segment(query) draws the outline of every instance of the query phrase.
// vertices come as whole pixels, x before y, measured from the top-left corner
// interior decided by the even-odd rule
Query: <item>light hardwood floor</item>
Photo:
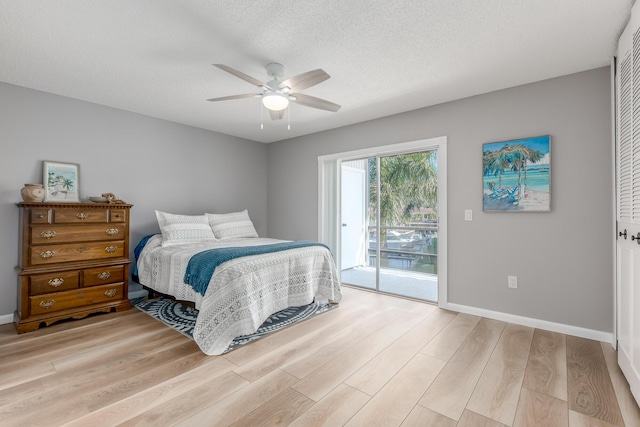
[[[205,356],[192,341],[136,309],[53,325],[29,334],[17,335],[12,325],[0,325],[0,426],[96,426],[111,425],[140,426],[451,426],[640,426],[640,412],[616,363],[616,353],[608,344],[439,309],[432,305],[344,287],[344,298],[339,308],[269,336],[222,356]]]

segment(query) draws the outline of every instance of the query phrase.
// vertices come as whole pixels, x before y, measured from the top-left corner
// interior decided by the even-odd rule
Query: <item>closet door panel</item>
[[[636,401],[640,402],[640,314],[636,307],[640,307],[640,30],[640,3],[636,3],[632,12],[632,16],[619,41],[617,55],[617,64],[615,84],[616,90],[616,211],[617,226],[616,259],[616,298],[618,353],[618,363],[629,383]]]

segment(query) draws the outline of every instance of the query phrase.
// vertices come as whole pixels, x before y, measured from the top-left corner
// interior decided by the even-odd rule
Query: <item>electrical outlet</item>
[[[473,214],[472,210],[468,209],[466,210],[465,211],[465,221],[472,221],[473,219]]]
[[[517,276],[508,276],[508,288],[518,289],[518,281]]]

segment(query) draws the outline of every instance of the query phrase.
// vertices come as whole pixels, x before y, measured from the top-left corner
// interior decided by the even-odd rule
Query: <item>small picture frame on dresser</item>
[[[68,163],[49,161],[43,161],[43,184],[45,188],[45,202],[62,202],[75,203],[80,202],[79,191],[79,165],[74,163]]]

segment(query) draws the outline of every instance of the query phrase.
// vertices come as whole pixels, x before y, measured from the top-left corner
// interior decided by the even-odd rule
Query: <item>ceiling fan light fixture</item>
[[[269,93],[263,96],[262,101],[263,105],[268,109],[274,111],[280,111],[286,109],[289,103],[287,97],[279,93]]]
[[[262,97],[261,114],[263,114],[265,108],[269,110],[269,115],[272,120],[279,120],[283,118],[286,110],[290,112],[289,103],[293,102],[298,105],[333,112],[340,110],[341,106],[326,100],[305,94],[299,91],[315,86],[331,77],[321,69],[317,69],[293,76],[283,81],[280,80],[284,73],[284,66],[278,63],[268,63],[266,67],[267,73],[273,80],[265,83],[242,72],[223,64],[212,64],[218,68],[233,75],[246,82],[261,89],[261,93],[243,94],[206,99],[212,102],[240,99],[252,97]]]

